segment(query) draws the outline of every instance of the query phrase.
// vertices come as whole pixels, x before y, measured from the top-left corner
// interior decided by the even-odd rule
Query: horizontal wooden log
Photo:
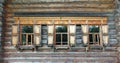
[[[17,8],[17,9],[22,8],[49,8],[50,7],[55,8],[59,7],[58,8],[62,7],[67,8],[71,7],[71,8],[75,7],[73,8],[89,8],[87,7],[94,8],[113,8],[114,6],[114,4],[112,3],[108,4],[104,4],[92,3],[76,3],[78,4],[74,3],[69,4],[71,3],[60,3],[56,4],[52,3],[47,4],[49,3],[45,4],[9,4],[8,7],[10,8],[14,8],[12,9]]]
[[[6,36],[8,33],[8,35],[12,35],[12,32],[5,32]]]
[[[46,8],[40,8],[42,9],[37,8],[39,9],[14,9],[7,11],[10,12],[113,12],[115,10],[113,9],[103,9],[89,8],[66,8],[68,9],[64,8],[60,8],[62,9],[56,8],[57,9],[48,8],[50,9]]]
[[[36,3],[40,2],[38,3],[45,2],[114,2],[114,0],[18,0],[20,1],[16,0],[11,0],[12,3]]]
[[[0,0],[0,3],[2,3],[6,0]]]
[[[9,15],[7,12],[6,17],[13,17],[15,15],[13,13],[9,13]]]
[[[11,18],[6,18],[7,21],[14,21],[14,18],[13,18],[9,17]]]

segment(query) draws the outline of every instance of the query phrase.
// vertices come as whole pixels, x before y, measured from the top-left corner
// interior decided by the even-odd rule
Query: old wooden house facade
[[[0,63],[119,63],[120,61],[120,10],[120,4],[119,0],[0,0],[0,29],[1,55]]]

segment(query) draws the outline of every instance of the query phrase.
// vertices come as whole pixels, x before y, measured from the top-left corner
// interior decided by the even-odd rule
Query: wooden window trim
[[[69,36],[69,32],[68,25],[62,24],[57,25],[59,24],[55,25],[54,26],[54,32],[55,30],[54,37],[55,37],[54,42],[55,47],[56,46],[65,46],[69,45]],[[67,32],[66,32],[60,33],[62,32],[56,33],[56,26],[67,26]],[[68,41],[66,43],[68,44],[64,45],[63,45],[62,38],[63,33],[64,34],[67,34],[67,39]],[[55,44],[57,43],[56,40],[56,34],[60,34],[61,36],[61,40],[60,45]]]
[[[22,33],[22,26],[34,26],[32,25],[28,25],[30,24],[26,25],[20,25],[20,34],[19,32],[20,36],[20,45],[24,45],[22,41],[22,35],[25,34],[26,36],[26,44],[25,45],[29,46],[28,41],[28,35],[31,35],[31,40],[32,40],[30,45],[31,45],[35,44],[33,43],[34,39],[32,38],[34,35],[34,31],[33,33]],[[32,35],[33,35],[33,36],[32,36]]]
[[[101,30],[100,32],[100,28],[99,27],[99,32],[96,32],[90,33],[90,30],[88,33],[88,41],[89,47],[92,46],[98,45],[99,47],[101,45],[101,41],[99,39],[101,39],[100,34]],[[94,40],[96,40],[96,38],[93,38],[94,35],[98,35],[96,36],[100,35],[99,36],[98,42],[96,43],[94,43]],[[89,36],[90,34],[94,34],[92,35],[93,44],[90,44],[90,37]],[[89,26],[96,26],[100,27],[102,25],[89,25],[88,28],[89,30]],[[98,38],[98,37],[97,36],[97,38]]]

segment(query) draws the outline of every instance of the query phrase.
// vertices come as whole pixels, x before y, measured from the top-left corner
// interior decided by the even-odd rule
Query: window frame
[[[34,43],[34,30],[33,28],[33,32],[32,33],[23,33],[22,31],[22,26],[32,26],[34,28],[34,25],[29,24],[31,25],[22,25],[21,23],[20,28],[20,34],[19,32],[20,36],[20,45],[27,45],[27,46],[35,44]],[[23,34],[25,34],[27,36],[26,39],[26,44],[23,44],[22,37]],[[27,39],[29,34],[30,35],[32,36],[31,40],[31,44],[29,44],[28,39]]]
[[[55,31],[54,35],[55,39],[54,40],[54,45],[56,46],[65,46],[69,45],[69,31],[68,24],[57,24],[55,25],[54,26],[54,33]],[[67,42],[64,42],[67,44],[64,45],[62,39],[61,40],[60,45],[57,45],[56,36],[56,34],[60,34],[61,35],[61,39],[63,34],[67,34]],[[60,32],[56,33],[56,26],[66,26],[67,28],[67,32],[61,32],[63,33]]]
[[[89,46],[101,45],[101,39],[102,39],[102,37],[100,37],[100,33],[101,33],[101,31],[100,28],[102,25],[88,25],[88,44],[89,44]],[[98,26],[99,27],[99,32],[90,32],[90,28],[89,28],[90,26]],[[90,42],[90,34],[92,34],[92,40],[93,42]],[[93,38],[93,36],[97,35],[97,39],[95,37]],[[94,40],[97,40],[98,42],[96,42],[96,41],[94,42]],[[91,45],[90,43],[92,43]],[[99,36],[99,37],[98,36]],[[98,40],[97,39],[98,39]]]

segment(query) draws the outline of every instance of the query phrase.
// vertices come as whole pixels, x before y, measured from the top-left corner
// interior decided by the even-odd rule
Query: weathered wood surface
[[[66,8],[68,9],[64,8],[59,8],[61,9],[57,8],[53,9],[54,8],[39,8],[35,9],[13,9],[9,12],[57,12],[55,11],[59,12],[57,11],[62,12],[68,12],[66,11],[71,12],[69,11],[76,12],[113,12],[115,10],[111,9],[103,9],[89,8]],[[8,10],[10,10],[9,8]]]
[[[69,14],[71,12],[88,12],[92,14],[88,14],[87,13],[83,16],[111,16],[111,14],[99,14],[102,13],[107,12],[114,12],[115,2],[115,0],[9,0],[6,5],[6,9],[5,7],[6,13],[6,22],[5,26],[6,24],[6,29],[5,31],[6,33],[11,32],[12,28],[11,30],[11,24],[14,24],[14,21],[17,21],[12,18],[15,16],[14,12],[17,13],[23,13],[21,12],[28,13],[32,13],[30,12],[34,13],[41,12],[41,13],[43,12],[68,12],[69,10]],[[116,31],[113,31],[111,32],[112,29],[115,30],[114,24],[116,23],[112,20],[107,20],[109,21],[108,24],[109,26],[113,26],[114,27],[110,27],[109,30],[111,34],[108,35],[110,35],[110,39],[113,39],[115,42],[115,38],[113,38],[113,35],[115,35]],[[90,12],[96,12],[96,13],[93,14]],[[2,8],[3,6],[4,5],[0,5]],[[40,14],[40,15],[44,15],[45,14]],[[1,13],[0,15],[2,15],[2,11]],[[55,14],[58,16],[60,15],[57,15],[57,13]],[[25,16],[24,14],[21,16]],[[74,17],[74,14],[70,14],[73,15]],[[99,13],[97,13],[97,12],[101,12]],[[111,19],[113,19],[112,16]],[[7,33],[6,36],[8,36]],[[8,40],[5,41],[8,42]],[[30,14],[26,14],[28,15]],[[39,14],[37,15],[39,16]],[[50,13],[49,15],[51,15]],[[34,16],[33,14],[32,16]],[[64,14],[63,15],[64,17]],[[75,23],[75,20],[74,21]],[[9,35],[10,37],[10,34]],[[11,42],[11,39],[10,40]],[[111,43],[111,40],[110,41]]]
[[[115,12],[116,10],[115,17],[115,24],[117,39],[116,37],[117,41],[117,47],[120,47],[120,0],[118,0],[116,3],[117,6],[116,7]],[[120,60],[120,55],[119,58]],[[120,51],[119,50],[119,52],[120,52]]]
[[[37,8],[72,8],[70,7],[79,8],[89,8],[87,7],[94,8],[102,8],[100,9],[104,8],[108,8],[112,9],[114,6],[114,4],[110,3],[106,4],[106,3],[101,4],[95,3],[83,3],[79,2],[81,3],[44,3],[38,4],[40,3],[36,4],[10,4],[7,6],[11,8],[15,9],[13,8],[20,9],[18,8],[22,9],[26,8],[30,9],[28,8],[34,8],[32,9]]]
[[[117,55],[119,53],[113,52],[72,52],[66,53],[56,52],[52,53],[54,52],[40,53],[41,52],[34,53],[24,52],[26,53],[22,52],[24,53],[5,53],[5,58],[4,56],[5,63],[111,63],[109,62],[114,63],[119,63],[118,60],[119,62]]]
[[[10,0],[12,1],[7,3],[9,4],[7,5],[9,13],[10,12],[45,12],[58,11],[62,11],[60,12],[67,11],[72,11],[72,12],[76,11],[83,12],[81,11],[86,12],[95,12],[93,11],[98,12],[113,12],[114,10],[114,5],[115,7],[114,0],[66,0],[68,1],[64,0],[28,0],[30,1],[26,0],[18,0],[20,1],[14,0]]]
[[[2,31],[3,27],[2,29],[3,23],[3,4],[4,0],[0,0],[0,49],[1,47],[2,42],[1,44],[2,40],[2,33],[3,29]]]
[[[18,24],[18,19],[20,22],[20,24],[107,24],[107,18],[105,17],[14,17],[15,21],[14,25],[15,24]],[[88,22],[88,23],[85,22],[89,21]],[[35,22],[37,23],[34,23]]]
[[[11,0],[13,4],[14,3],[37,3],[50,2],[104,2],[102,3],[110,2],[114,2],[114,0],[18,0],[20,1],[16,0]]]

